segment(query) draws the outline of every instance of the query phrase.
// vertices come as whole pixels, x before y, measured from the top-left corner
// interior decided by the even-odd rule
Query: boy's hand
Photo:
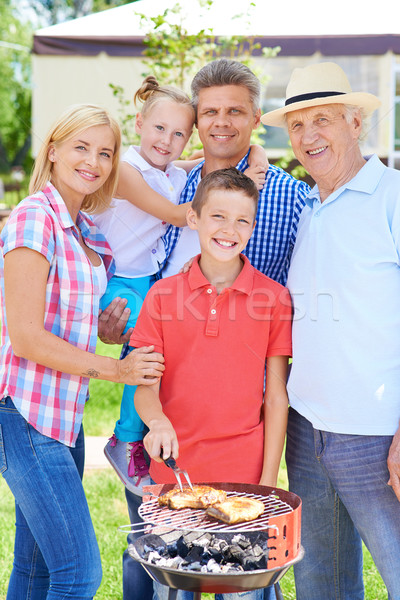
[[[264,186],[266,174],[269,166],[266,167],[259,165],[252,167],[250,167],[244,171],[244,174],[255,182],[258,190],[261,190]]]
[[[276,487],[277,485],[277,477],[271,477],[262,475],[259,481],[258,485],[273,487]]]
[[[175,430],[168,418],[164,414],[162,418],[154,419],[149,425],[149,431],[143,440],[145,448],[152,459],[158,462],[162,462],[162,458],[166,459],[171,456],[175,459],[177,459],[179,455],[179,446]]]

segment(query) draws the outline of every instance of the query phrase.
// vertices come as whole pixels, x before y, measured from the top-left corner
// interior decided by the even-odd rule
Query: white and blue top
[[[159,266],[165,259],[166,255],[162,237],[167,230],[168,224],[138,208],[127,200],[123,199],[113,199],[110,208],[99,214],[89,215],[106,238],[111,247],[116,265],[115,275],[120,277],[133,278],[149,276],[158,272]],[[185,185],[187,176],[185,171],[170,162],[165,171],[150,166],[139,153],[139,147],[130,146],[121,159],[139,171],[148,185],[154,190],[176,205],[179,203],[180,194]]]

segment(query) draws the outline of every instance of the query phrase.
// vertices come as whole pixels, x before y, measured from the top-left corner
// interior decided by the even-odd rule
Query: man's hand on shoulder
[[[195,259],[195,257],[192,257],[186,262],[180,270],[179,273],[187,273],[190,269]]]
[[[98,335],[102,342],[108,344],[123,344],[129,342],[133,329],[131,327],[125,334],[123,333],[130,315],[130,309],[126,308],[127,300],[123,298],[114,298],[105,310],[99,313],[98,328]]]

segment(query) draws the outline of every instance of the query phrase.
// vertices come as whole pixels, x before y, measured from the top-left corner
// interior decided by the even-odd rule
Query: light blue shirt
[[[315,428],[338,433],[373,435],[393,435],[399,425],[400,407],[400,172],[384,166],[376,156],[372,156],[354,178],[333,193],[321,204],[317,186],[311,191],[301,216],[287,282],[295,307],[293,330],[293,364],[288,386],[290,405],[311,422]]]

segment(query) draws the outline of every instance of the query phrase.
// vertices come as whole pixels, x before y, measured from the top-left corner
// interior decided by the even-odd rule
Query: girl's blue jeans
[[[84,437],[82,428],[75,448],[70,448],[37,432],[18,412],[9,396],[0,400],[0,470],[15,498],[16,512],[16,528],[13,566],[6,600],[63,600],[67,599],[88,600],[94,597],[102,579],[100,555],[81,479],[84,465]]]
[[[364,600],[362,546],[361,539],[365,543],[388,590],[390,600],[400,600],[400,504],[391,487],[387,485],[389,478],[387,459],[392,436],[347,435],[314,429],[311,423],[294,410],[290,409],[287,435],[286,458],[290,490],[302,498],[302,524],[301,537],[306,556],[294,567],[297,600]]]
[[[124,331],[135,326],[141,308],[145,297],[150,288],[156,280],[155,274],[150,276],[135,278],[129,278],[114,276],[110,279],[105,293],[100,300],[100,307],[102,311],[109,305],[114,298],[118,297],[127,299],[127,306],[131,311],[130,316]],[[121,402],[120,411],[120,418],[116,423],[114,432],[117,438],[123,442],[131,442],[143,440],[143,423],[135,409],[133,398],[137,387],[125,385]]]

